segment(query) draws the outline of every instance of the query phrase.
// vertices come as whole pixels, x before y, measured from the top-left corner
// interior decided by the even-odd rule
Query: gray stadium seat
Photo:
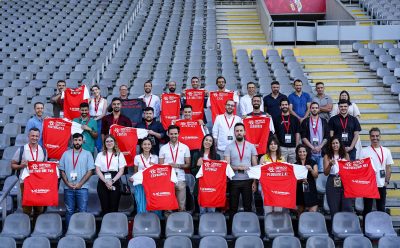
[[[372,246],[371,242],[368,238],[361,236],[350,236],[345,239],[343,244],[343,248],[372,248]]]
[[[373,61],[369,63],[369,66],[370,70],[375,71],[377,71],[378,68],[383,68],[384,66],[382,62],[378,61]]]
[[[7,134],[3,133],[1,134],[0,135],[0,149],[5,149],[5,148],[10,146],[10,138]]]
[[[6,97],[13,98],[13,97],[18,95],[18,92],[16,88],[12,87],[6,87],[8,88],[4,88],[3,91],[2,95]]]
[[[26,239],[25,239],[23,243],[22,248],[49,248],[51,247],[50,242],[47,238],[43,237],[30,237]]]
[[[227,242],[224,238],[217,236],[209,236],[202,238],[200,241],[199,248],[228,248],[228,246]]]
[[[377,71],[377,75],[379,78],[383,78],[385,76],[391,76],[393,75],[391,71],[390,73],[390,70],[386,68],[378,68]]]
[[[305,212],[300,215],[298,226],[298,234],[300,238],[305,239],[306,239],[312,236],[328,236],[328,234],[324,216],[320,213],[316,212]]]
[[[225,217],[223,214],[219,213],[205,213],[200,216],[199,229],[199,233],[200,237],[211,236],[218,236],[225,237],[227,233],[227,228],[226,224]]]
[[[187,237],[183,236],[173,236],[167,238],[164,243],[164,248],[173,248],[177,247],[184,248],[192,248],[192,244],[191,240]]]
[[[128,220],[126,215],[122,213],[109,213],[105,215],[104,215],[102,220],[101,227],[100,231],[98,235],[99,237],[104,236],[112,236],[116,237],[120,239],[124,239],[128,234]]]
[[[57,248],[72,248],[70,247],[77,248],[86,248],[85,240],[80,237],[74,236],[67,236],[60,239],[60,241],[58,243]]]
[[[341,239],[345,239],[346,237],[353,236],[361,236],[363,235],[361,229],[359,220],[357,215],[353,213],[349,212],[339,212],[334,215],[332,223],[332,234],[333,234],[335,238]]]
[[[252,212],[239,212],[234,215],[232,223],[232,234],[234,237],[249,236],[260,236],[261,232],[258,218],[256,214]]]
[[[11,167],[10,161],[6,160],[0,160],[0,179],[4,180],[6,178],[11,175],[12,172]]]
[[[390,60],[392,61],[388,61],[386,65],[389,70],[394,71],[396,67],[397,68],[400,68],[400,63],[396,61]]]
[[[68,228],[66,235],[67,236],[75,236],[80,237],[86,240],[92,240],[96,232],[96,230],[95,217],[90,213],[79,212],[72,215]]]
[[[31,231],[31,226],[29,216],[25,214],[21,213],[14,213],[9,215],[8,215],[5,220],[4,226],[2,231],[0,234],[1,237],[10,237],[15,239],[20,240],[24,239],[28,237]]]
[[[3,188],[3,192],[4,192],[11,187],[11,186],[17,179],[16,175],[12,175],[12,176],[7,177],[4,183]],[[20,190],[20,188],[18,184],[14,184],[14,185],[11,191],[10,192],[10,196],[17,196]],[[11,161],[11,158],[10,160],[7,161]],[[3,158],[4,160],[4,155]]]
[[[190,237],[193,235],[194,229],[192,216],[189,213],[185,212],[175,212],[171,214],[170,214],[167,220],[165,234],[166,232],[166,237],[177,236],[183,236]]]
[[[383,80],[383,84],[387,86],[391,86],[391,85],[399,83],[398,82],[397,77],[395,76],[384,76],[382,80]]]
[[[394,76],[397,76],[395,77],[400,78],[400,68],[395,68],[394,72]]]
[[[0,243],[3,248],[17,248],[16,243],[14,239],[9,237],[0,237]]]
[[[364,44],[357,42],[356,42],[352,44],[352,51],[355,52],[359,52],[357,51],[361,48],[364,48]]]
[[[301,244],[299,239],[295,237],[291,236],[280,236],[275,238],[272,244],[272,248],[283,248],[281,247],[290,248],[301,248]]]
[[[335,245],[333,241],[330,237],[326,236],[313,236],[307,239],[306,248],[335,248]]]
[[[372,54],[370,50],[371,49],[365,48],[359,48],[357,54],[358,52],[358,56],[361,57],[365,57],[366,55],[370,55]]]
[[[291,219],[288,213],[280,212],[271,212],[266,215],[264,219],[264,225],[266,237],[268,239],[273,239],[278,236],[294,236],[294,232]]]
[[[115,237],[111,236],[106,236],[104,237],[99,237],[94,241],[93,248],[121,248],[121,243],[119,239]]]
[[[156,214],[154,213],[139,213],[141,214],[136,214],[133,224],[133,236],[136,237],[141,236],[145,236],[153,238],[159,238],[161,233],[161,227],[160,220]]]
[[[393,227],[392,220],[390,216],[387,213],[378,211],[374,211],[367,214],[365,220],[365,234],[368,238],[373,239],[378,239],[384,236],[396,236],[396,233]]]
[[[385,236],[381,238],[380,237],[378,244],[378,248],[398,248],[400,243],[400,237],[392,236]]]
[[[49,239],[55,239],[59,238],[62,234],[62,223],[61,216],[57,214],[53,213],[44,213],[46,214],[41,214],[37,219],[34,229],[33,233],[30,235],[33,237],[45,237]]]
[[[5,125],[3,129],[3,133],[7,134],[10,137],[14,137],[14,138],[19,134],[21,133],[21,126],[19,124],[15,123],[9,123]]]
[[[253,236],[242,236],[237,239],[235,243],[235,248],[245,248],[249,247],[256,248],[263,248],[264,246],[263,242],[259,237]]]
[[[364,209],[364,205],[363,198],[355,198],[355,209],[357,213],[362,213]]]
[[[373,51],[378,48],[379,48],[379,44],[371,42],[370,41],[367,45],[368,49],[371,49],[369,50]]]
[[[132,239],[131,239],[128,244],[128,248],[140,248],[144,247],[149,248],[156,248],[156,244],[154,240],[152,238],[146,237],[136,237]]]

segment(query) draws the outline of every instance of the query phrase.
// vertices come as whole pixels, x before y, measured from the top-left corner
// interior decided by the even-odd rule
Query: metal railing
[[[118,38],[114,43],[108,54],[101,65],[100,68],[97,69],[96,73],[95,78],[92,79],[93,84],[94,82],[99,83],[100,81],[101,76],[104,72],[106,68],[114,56],[118,48],[124,39],[139,12],[144,0],[139,0],[129,19],[127,23],[124,27],[121,33]]]
[[[4,228],[5,221],[4,221],[7,215],[7,198],[11,191],[14,187],[19,181],[19,178],[17,177],[15,177],[15,180],[11,182],[9,188],[3,189],[3,192],[1,196],[0,197],[0,205],[2,209],[2,224]]]
[[[372,42],[375,40],[373,34],[373,26],[383,26],[400,25],[400,19],[370,19],[366,20],[329,20],[307,21],[272,21],[269,26],[269,31],[268,33],[269,41],[273,47],[275,43],[274,35],[275,29],[283,26],[288,27],[294,27],[293,33],[294,39],[293,41],[296,47],[298,42],[304,40],[298,40],[297,38],[298,27],[303,26],[314,27],[315,31],[315,42],[320,41],[317,36],[317,31],[318,27],[329,26],[337,26],[337,40],[339,47],[343,40],[344,41],[355,40],[353,39],[346,39],[346,37],[341,37],[341,27],[349,26],[353,25],[362,27],[360,24],[364,23],[369,24],[369,39],[361,39],[364,40],[368,40]],[[398,38],[400,40],[400,33]]]

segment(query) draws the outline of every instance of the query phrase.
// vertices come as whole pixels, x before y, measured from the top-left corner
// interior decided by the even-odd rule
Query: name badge
[[[291,134],[285,134],[285,143],[290,144],[288,143],[292,143],[292,138]]]
[[[342,138],[342,142],[348,142],[348,133],[342,133],[342,137],[341,135]]]
[[[338,176],[336,176],[333,181],[334,181],[334,187],[342,187],[342,183],[340,177]]]
[[[106,180],[111,180],[112,178],[111,173],[105,173],[104,176]]]
[[[76,181],[77,179],[77,172],[73,171],[71,172],[70,173],[70,177],[72,181]]]
[[[303,183],[302,185],[303,189],[303,192],[307,193],[305,192],[310,192],[309,185],[308,183]]]
[[[313,146],[318,146],[319,144],[319,139],[315,137],[312,139],[312,142]]]
[[[228,138],[227,136],[228,140],[233,140],[233,136],[228,136]]]
[[[386,176],[386,171],[384,170],[380,170],[380,178],[385,178]]]

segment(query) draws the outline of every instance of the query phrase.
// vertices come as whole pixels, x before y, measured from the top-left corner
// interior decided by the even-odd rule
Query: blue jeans
[[[214,213],[216,210],[216,208],[206,208],[200,207],[200,215],[207,213]]]
[[[322,155],[312,154],[311,157],[311,159],[315,161],[316,163],[317,161],[318,168],[318,172],[321,173],[323,172],[323,159]]]
[[[68,227],[71,217],[75,212],[76,209],[78,213],[79,212],[87,212],[88,198],[88,189],[84,188],[83,188],[75,190],[71,189],[64,189],[64,199],[66,207],[66,223],[67,227]]]

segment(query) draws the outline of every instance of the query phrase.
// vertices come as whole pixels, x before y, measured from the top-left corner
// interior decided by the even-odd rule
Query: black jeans
[[[104,215],[111,212],[118,212],[119,204],[121,196],[121,192],[119,180],[112,185],[115,186],[115,190],[109,190],[107,187],[104,182],[99,179],[98,181],[97,190],[101,206],[102,211],[102,215]],[[112,177],[114,177],[117,173],[112,172]]]
[[[333,175],[329,175],[327,179],[326,186],[326,194],[328,205],[329,205],[330,213],[332,220],[336,212],[352,212],[352,198],[345,198],[344,195],[344,191],[343,187],[334,187],[334,180],[335,176]]]
[[[364,218],[368,213],[372,211],[373,204],[373,200],[376,200],[376,205],[377,211],[380,211],[385,212],[386,196],[386,187],[378,187],[379,195],[380,195],[380,199],[365,198],[363,199],[364,205],[363,214]]]
[[[250,180],[231,180],[229,184],[229,188],[230,192],[229,197],[230,219],[231,222],[233,219],[234,214],[238,212],[238,207],[240,195],[242,196],[242,200],[245,213],[246,212],[251,212],[252,210],[252,199],[253,195],[252,188],[253,179],[248,179]]]

